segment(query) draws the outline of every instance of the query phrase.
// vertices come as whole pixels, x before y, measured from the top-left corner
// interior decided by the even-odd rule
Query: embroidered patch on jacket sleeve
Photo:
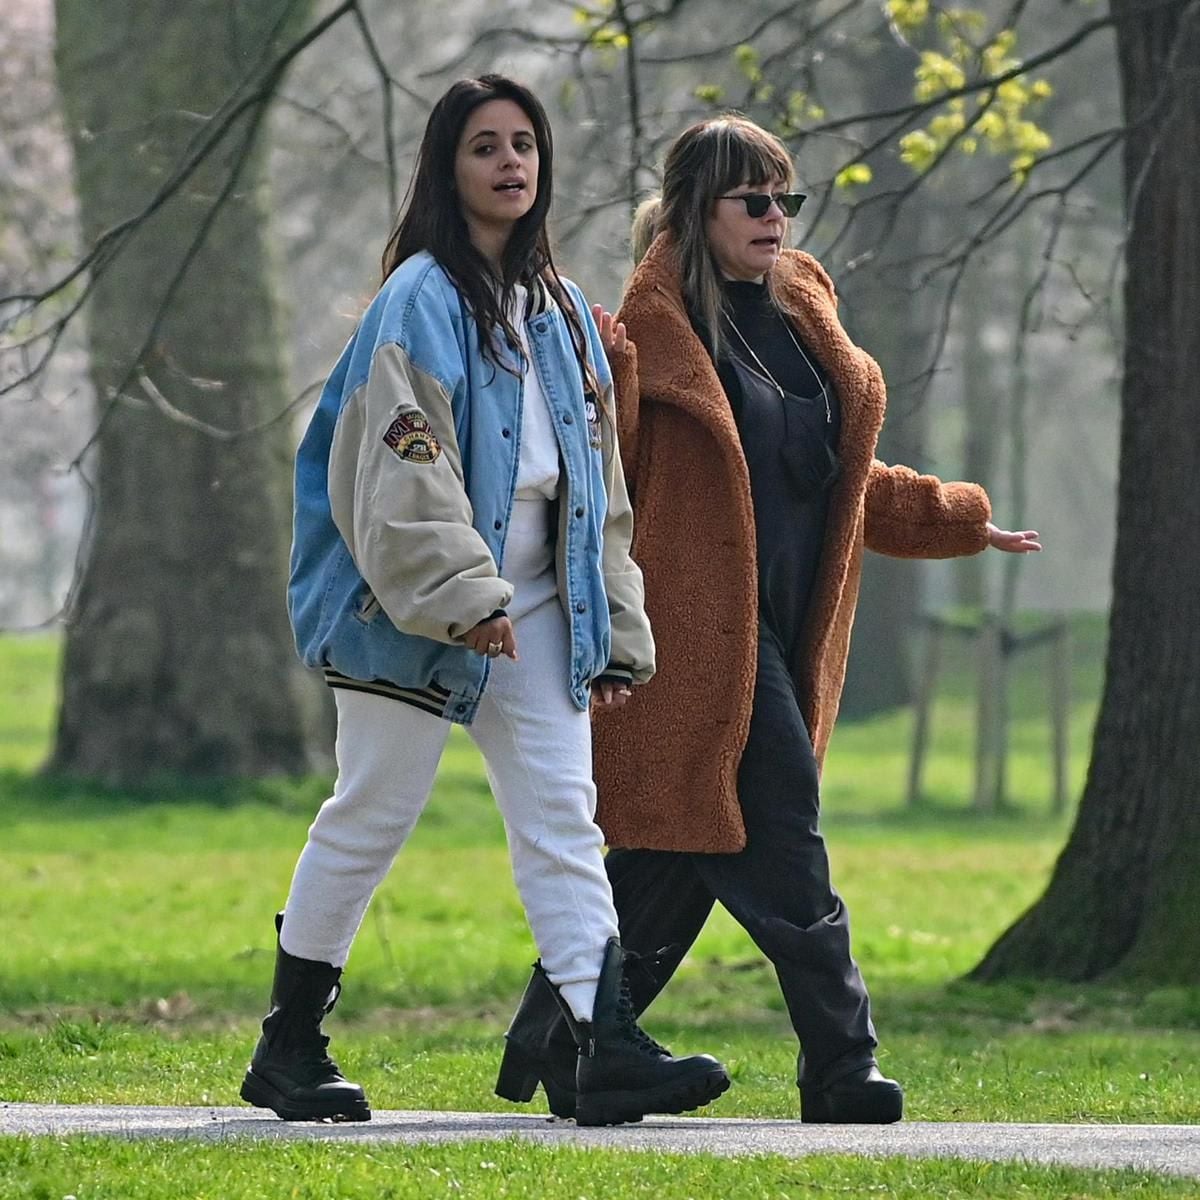
[[[441,447],[426,417],[417,409],[409,409],[399,413],[382,436],[385,443],[400,459],[420,464],[431,464],[441,455]]]

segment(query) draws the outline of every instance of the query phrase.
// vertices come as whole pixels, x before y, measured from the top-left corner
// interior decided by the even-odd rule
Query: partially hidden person
[[[658,674],[619,710],[597,716],[594,747],[600,823],[611,848],[606,858],[624,946],[641,956],[628,981],[639,1014],[664,987],[718,901],[743,926],[774,968],[799,1045],[797,1076],[802,1121],[890,1123],[903,1117],[904,1090],[879,1070],[869,992],[852,954],[848,910],[833,885],[819,821],[820,768],[839,707],[864,549],[895,556],[941,558],[995,549],[1018,553],[1041,549],[1034,531],[1008,532],[993,525],[986,492],[971,483],[947,483],[874,457],[887,399],[881,369],[847,335],[840,322],[834,284],[818,261],[788,245],[789,221],[801,208],[791,157],[777,138],[742,116],[728,115],[694,124],[677,138],[666,155],[661,199],[644,204],[634,227],[635,267],[617,314],[596,313],[614,370],[621,451],[634,510],[633,556],[644,572],[646,608],[656,633]],[[508,1051],[536,1064],[553,1112],[568,1113],[571,1039],[557,1012],[531,983],[508,1031]]]

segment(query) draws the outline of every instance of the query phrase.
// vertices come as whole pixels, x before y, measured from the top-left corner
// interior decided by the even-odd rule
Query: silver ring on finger
[[[503,648],[503,644],[500,642],[489,642],[487,646],[487,656],[494,658],[499,656]]]

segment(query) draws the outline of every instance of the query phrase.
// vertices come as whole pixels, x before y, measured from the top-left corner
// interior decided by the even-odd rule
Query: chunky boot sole
[[[533,1097],[539,1082],[545,1092],[549,1109],[554,1116],[565,1119],[574,1118],[576,1114],[576,1095],[574,1091],[561,1088],[543,1073],[542,1066],[538,1059],[530,1055],[512,1040],[506,1042],[494,1091],[497,1096],[518,1103],[528,1103]]]
[[[903,1116],[903,1091],[898,1085],[889,1087],[877,1086],[867,1087],[855,1092],[831,1090],[812,1092],[800,1089],[801,1120],[805,1123],[824,1124],[864,1124],[879,1125],[899,1122]]]
[[[310,1121],[325,1120],[350,1121],[370,1121],[371,1110],[365,1097],[360,1100],[344,1097],[321,1101],[293,1102],[267,1080],[250,1069],[244,1078],[240,1091],[241,1098],[254,1106],[272,1110],[280,1118],[287,1121]]]
[[[646,1114],[678,1114],[700,1108],[715,1099],[730,1087],[730,1079],[724,1068],[718,1065],[708,1067],[687,1078],[652,1088],[636,1090],[616,1089],[602,1092],[578,1093],[576,1099],[576,1123],[581,1126],[598,1126],[637,1122]]]

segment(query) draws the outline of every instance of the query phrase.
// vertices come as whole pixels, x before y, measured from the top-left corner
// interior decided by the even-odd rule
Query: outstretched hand
[[[623,354],[627,345],[627,335],[624,323],[615,321],[614,317],[599,304],[593,304],[592,311],[606,355],[612,365],[613,356]]]
[[[987,527],[989,545],[993,548],[1010,553],[1025,553],[1041,551],[1042,547],[1037,531],[1003,531],[989,521]]]

